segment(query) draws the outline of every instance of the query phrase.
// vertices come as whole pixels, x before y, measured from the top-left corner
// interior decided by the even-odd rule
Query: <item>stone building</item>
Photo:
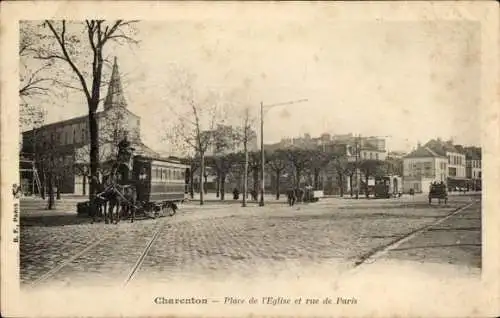
[[[446,182],[448,175],[448,162],[447,158],[444,154],[440,154],[434,151],[430,148],[426,146],[419,146],[419,147],[407,155],[403,159],[403,192],[408,193],[412,189],[415,193],[428,192],[431,183],[435,181],[441,181]]]
[[[88,187],[89,158],[90,140],[88,115],[43,125],[39,128],[23,132],[23,142],[22,153],[32,155],[39,166],[38,170],[43,184],[44,168],[41,158],[51,153],[51,160],[57,160],[65,171],[59,175],[61,179],[59,185],[61,193],[85,194]],[[140,117],[129,110],[124,94],[116,57],[115,59],[110,80],[102,111],[98,111],[96,115],[99,129],[99,143],[100,147],[99,158],[102,167],[116,155],[116,145],[126,134],[137,154],[152,156],[157,156],[158,154],[142,143],[140,135]],[[86,104],[80,106],[87,108]]]

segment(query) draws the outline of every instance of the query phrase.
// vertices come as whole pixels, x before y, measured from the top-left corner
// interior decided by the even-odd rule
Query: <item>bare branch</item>
[[[46,22],[56,39],[59,44],[61,49],[64,56],[64,60],[66,60],[69,64],[78,77],[83,88],[84,93],[88,100],[90,100],[91,96],[84,77],[71,58],[68,53],[65,40],[66,26],[66,22],[64,19],[62,22],[62,30],[60,35],[55,28],[49,20],[46,20]]]

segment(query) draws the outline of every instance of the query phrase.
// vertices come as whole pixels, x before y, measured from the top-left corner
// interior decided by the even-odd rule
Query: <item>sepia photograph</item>
[[[498,89],[497,72],[486,63],[498,59],[497,46],[488,55],[484,52],[498,31],[486,26],[486,16],[498,30],[497,17],[487,16],[488,4],[374,3],[353,3],[197,3],[142,6],[134,2],[103,3],[102,20],[90,19],[100,12],[97,3],[80,3],[78,14],[67,4],[44,15],[20,16],[7,24],[16,40],[15,58],[1,64],[15,63],[15,74],[9,73],[14,104],[2,102],[2,123],[8,122],[8,130],[2,129],[2,173],[13,180],[2,180],[2,198],[7,194],[15,203],[2,206],[2,248],[6,248],[4,231],[14,212],[14,237],[8,236],[8,250],[18,256],[16,268],[19,299],[25,299],[30,315],[202,315],[206,316],[291,314],[302,316],[374,315],[475,315],[498,310],[498,297],[484,298],[485,256],[485,238],[499,240],[491,230],[485,232],[485,192],[494,193],[499,180],[496,164],[497,139],[498,111],[489,101]]]

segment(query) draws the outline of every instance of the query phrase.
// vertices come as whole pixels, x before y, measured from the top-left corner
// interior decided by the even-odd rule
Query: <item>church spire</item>
[[[106,98],[104,102],[104,111],[115,107],[127,107],[127,105],[123,92],[120,75],[118,69],[117,58],[115,57],[110,81]]]

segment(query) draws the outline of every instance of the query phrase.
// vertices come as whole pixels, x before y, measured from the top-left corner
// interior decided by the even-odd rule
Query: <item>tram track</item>
[[[74,262],[90,254],[101,244],[111,239],[118,239],[123,238],[126,234],[117,236],[115,229],[118,230],[121,228],[115,228],[102,237],[94,240],[88,245],[69,257],[63,260],[53,268],[43,274],[35,280],[27,284],[28,289],[32,289],[41,285],[57,275],[65,268],[69,266]],[[152,246],[157,239],[161,231],[167,223],[168,216],[164,218],[159,218],[155,220],[156,226],[154,227],[153,234],[142,251],[138,258],[136,258],[127,276],[123,282],[121,287],[126,287],[133,279],[138,272],[144,260]],[[109,225],[110,227],[115,225]]]
[[[347,270],[352,272],[358,270],[362,267],[374,263],[378,259],[385,255],[392,250],[405,243],[423,234],[433,227],[440,224],[445,221],[452,217],[476,204],[477,202],[475,199],[474,201],[463,205],[453,210],[449,213],[444,216],[439,218],[431,223],[418,228],[403,235],[385,244],[373,249],[367,253],[360,256],[354,261],[350,270]]]
[[[161,231],[164,227],[166,223],[166,221],[160,219],[157,227],[153,234],[152,238],[151,238],[141,254],[130,271],[127,277],[122,284],[122,287],[127,287],[127,286],[133,279],[138,272],[145,259],[151,248],[157,239]]]

